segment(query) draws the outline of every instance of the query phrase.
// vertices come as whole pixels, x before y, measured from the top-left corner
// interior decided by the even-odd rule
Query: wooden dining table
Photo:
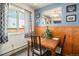
[[[46,48],[49,49],[53,56],[55,53],[55,51],[60,41],[60,39],[59,38],[55,38],[49,39],[41,38],[41,45]]]
[[[49,49],[49,50],[53,56],[55,53],[55,51],[60,41],[60,39],[59,38],[55,38],[49,39],[41,38],[41,46],[43,46],[45,48]],[[29,41],[30,41],[30,40],[29,39]]]

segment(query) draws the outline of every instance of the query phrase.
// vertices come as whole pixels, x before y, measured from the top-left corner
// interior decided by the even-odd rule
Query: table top
[[[46,48],[54,50],[58,45],[59,41],[59,38],[55,38],[49,39],[41,38],[41,45],[45,47]]]
[[[53,50],[56,50],[54,49],[58,46],[60,39],[59,38],[55,38],[49,39],[41,38],[41,45],[46,48]],[[30,41],[32,40],[27,40]]]

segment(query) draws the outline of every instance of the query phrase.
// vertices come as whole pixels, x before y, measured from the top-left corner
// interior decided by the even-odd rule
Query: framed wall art
[[[66,22],[75,22],[76,20],[76,15],[67,15],[66,18]]]
[[[68,5],[66,8],[66,12],[75,12],[76,10],[76,4],[72,5]]]
[[[40,18],[40,14],[39,12],[36,16],[37,19]]]

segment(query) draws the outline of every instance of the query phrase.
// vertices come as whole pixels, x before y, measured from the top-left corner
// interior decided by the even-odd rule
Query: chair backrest
[[[40,51],[40,55],[42,51],[41,50],[41,40],[40,36],[31,36],[31,39],[32,51],[35,49]]]
[[[61,46],[62,50],[61,51],[61,55],[64,47],[64,46],[66,39],[66,33],[64,36],[63,42]]]
[[[62,47],[64,47],[64,44],[66,40],[66,35],[64,35],[63,42],[61,46]]]

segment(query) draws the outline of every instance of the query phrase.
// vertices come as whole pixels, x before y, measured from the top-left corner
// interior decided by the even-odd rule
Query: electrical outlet
[[[12,43],[11,47],[14,48],[14,45]]]

